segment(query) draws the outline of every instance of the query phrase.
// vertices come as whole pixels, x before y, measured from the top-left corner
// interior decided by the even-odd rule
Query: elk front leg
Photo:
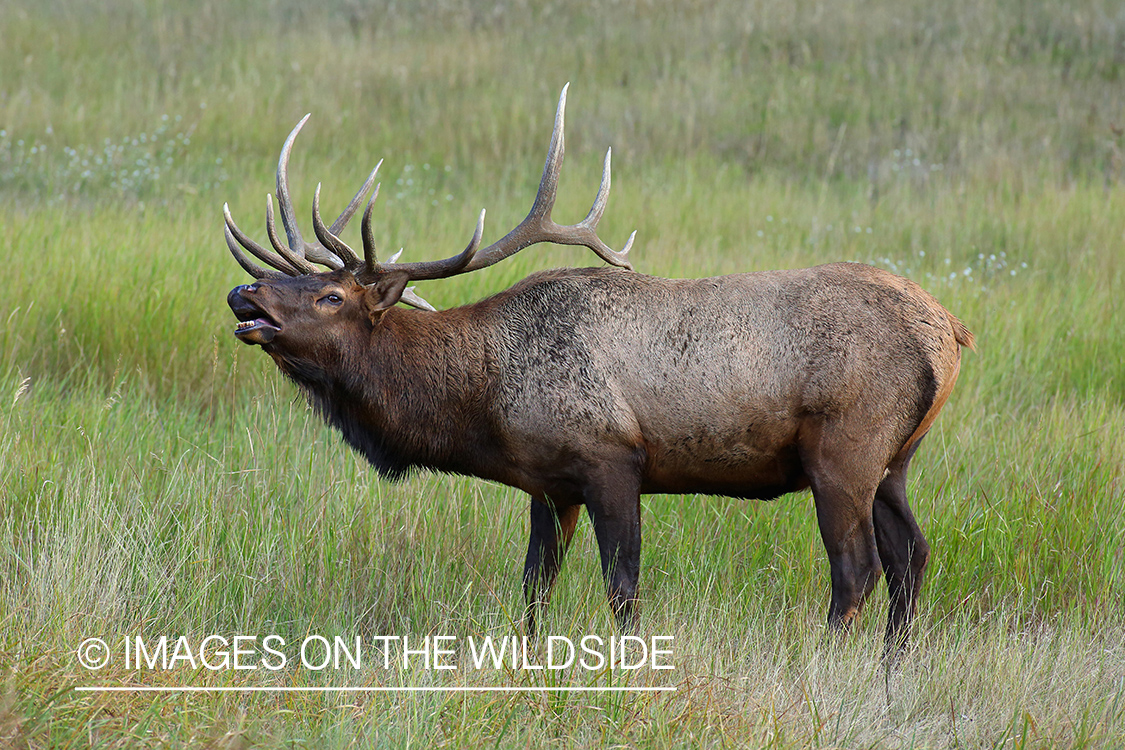
[[[639,478],[630,473],[620,472],[611,477],[604,477],[589,486],[586,492],[586,505],[595,531],[608,598],[622,632],[630,632],[635,628],[637,617],[636,610],[641,542]]]
[[[528,549],[524,568],[523,583],[526,606],[524,619],[528,636],[533,639],[537,636],[538,614],[548,602],[565,554],[573,535],[580,509],[578,505],[556,507],[541,497],[532,497],[530,505],[530,532]]]

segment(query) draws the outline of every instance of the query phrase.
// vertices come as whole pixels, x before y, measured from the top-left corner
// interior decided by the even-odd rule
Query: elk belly
[[[696,432],[668,442],[645,442],[648,458],[642,492],[678,494],[691,493],[711,494],[751,499],[771,499],[809,486],[798,453],[795,430],[787,430],[784,436],[743,433],[736,435],[720,435]]]

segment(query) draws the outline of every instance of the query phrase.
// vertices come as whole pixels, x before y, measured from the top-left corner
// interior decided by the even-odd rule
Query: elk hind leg
[[[906,490],[908,466],[918,443],[916,442],[905,456],[895,460],[888,468],[888,472],[876,491],[873,509],[876,539],[880,558],[887,577],[889,600],[889,609],[885,643],[887,655],[905,647],[929,556],[929,546],[909,506]]]
[[[883,467],[876,467],[848,436],[848,431],[821,424],[808,432],[801,448],[802,461],[811,484],[819,527],[829,561],[832,591],[827,623],[833,631],[847,630],[859,614],[867,598],[874,588],[882,569],[877,547],[872,511],[874,496]]]

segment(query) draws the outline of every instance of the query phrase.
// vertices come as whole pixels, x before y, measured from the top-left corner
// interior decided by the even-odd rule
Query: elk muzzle
[[[280,326],[263,308],[259,299],[260,285],[256,283],[235,287],[229,294],[227,300],[238,321],[234,333],[243,343],[262,345],[271,342],[280,330]]]

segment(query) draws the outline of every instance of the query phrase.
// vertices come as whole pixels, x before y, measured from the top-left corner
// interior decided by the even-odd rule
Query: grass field
[[[711,2],[379,1],[14,0],[0,5],[0,702],[0,747],[439,747],[1121,747],[1125,736],[1125,10],[1113,2]],[[225,293],[246,279],[222,243],[222,203],[257,238],[281,140],[302,114],[313,112],[292,159],[295,198],[303,218],[319,180],[328,206],[343,205],[378,158],[385,158],[376,235],[414,260],[449,256],[465,244],[481,207],[488,208],[487,242],[517,223],[533,198],[559,89],[569,80],[568,153],[555,217],[576,222],[594,197],[604,147],[614,147],[614,192],[599,234],[617,248],[637,228],[634,265],[646,274],[700,276],[847,260],[867,261],[919,280],[976,333],[979,351],[966,355],[958,387],[913,464],[912,503],[934,549],[912,648],[886,686],[880,660],[886,594],[881,586],[850,638],[825,639],[829,571],[807,492],[766,503],[665,495],[644,499],[643,636],[674,636],[674,671],[342,669],[212,670],[83,669],[74,653],[84,639],[263,636],[516,635],[527,506],[519,492],[473,480],[426,474],[386,484],[320,422],[262,352],[236,343]],[[583,520],[545,624],[549,634],[612,636],[589,525]],[[78,693],[74,687],[95,686],[675,686],[666,693]],[[477,300],[540,268],[596,262],[580,248],[535,247],[487,271],[419,287],[440,308]]]

